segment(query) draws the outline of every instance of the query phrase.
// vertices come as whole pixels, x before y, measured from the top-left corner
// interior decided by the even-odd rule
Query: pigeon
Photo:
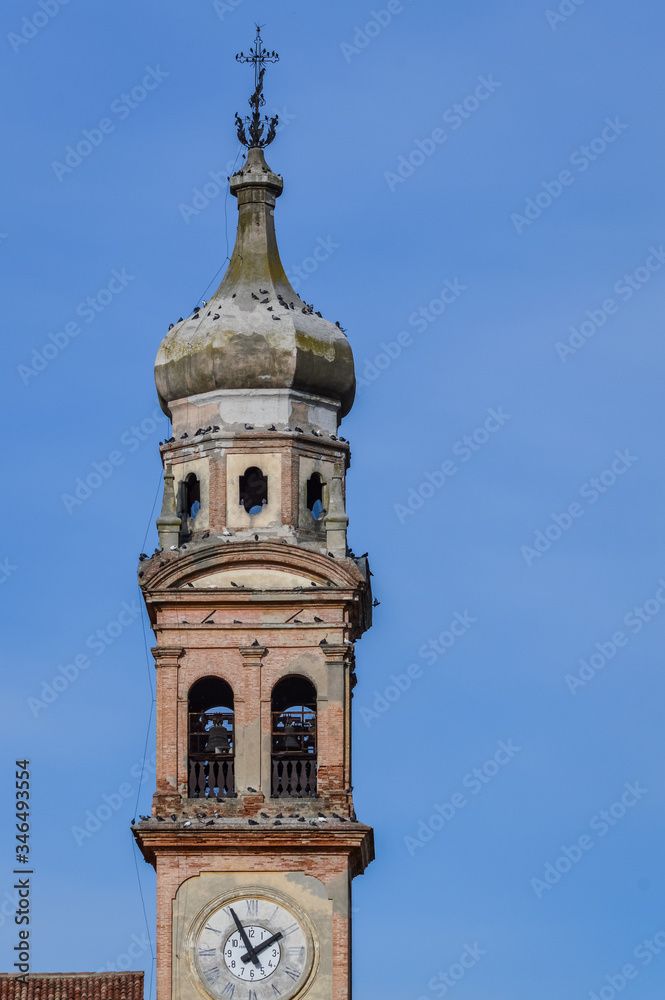
[[[335,559],[333,558],[335,558],[333,554],[330,552],[327,553],[328,557]]]
[[[382,603],[375,598],[373,601],[373,607],[377,607]]]
[[[320,819],[324,819],[328,818],[324,814],[319,811],[318,814],[318,815]]]
[[[174,328],[174,324],[172,323],[168,326],[169,331]]]
[[[339,439],[341,442],[348,443],[346,438],[342,437],[339,438]]]
[[[269,298],[264,298],[266,299],[261,300],[261,304],[266,304],[269,302]]]
[[[337,436],[331,433],[330,437],[331,437],[332,440],[337,441]]]
[[[277,819],[276,818],[273,825],[282,825],[282,824],[281,820]]]
[[[242,621],[234,619],[233,622],[235,624],[242,624]]]
[[[214,819],[210,819],[206,824],[206,826],[210,826],[214,824]]]
[[[315,820],[310,820],[309,823],[312,826],[317,827],[317,824]]]
[[[281,321],[280,317],[278,316],[273,315],[272,318],[273,320],[277,321]]]
[[[247,786],[247,791],[249,791],[251,793],[256,793],[257,790],[256,789],[249,786]]]
[[[248,430],[254,429],[254,425],[253,425],[246,423],[245,424],[245,429]]]
[[[283,818],[283,814],[281,813],[277,814],[276,813],[276,819],[281,819]]]
[[[299,814],[291,814],[290,813],[289,818],[292,818],[297,819]]]
[[[259,289],[260,294],[268,295],[268,290]]]
[[[188,587],[192,588],[195,586],[190,582],[188,582],[187,585]]]
[[[143,561],[149,558],[146,553],[141,553],[138,560]]]
[[[353,816],[349,818],[351,822],[355,823],[359,822],[355,816]]]
[[[194,313],[198,313],[202,307],[198,306],[193,309]]]
[[[261,818],[267,819],[270,818],[268,814],[266,814],[263,812],[260,813]]]
[[[159,822],[163,822],[165,821],[164,817],[157,815],[156,818]]]
[[[210,533],[209,532],[205,532],[202,537],[204,539],[208,538]]]
[[[269,431],[275,431],[276,429],[275,425],[271,425],[266,429]]]
[[[258,534],[255,534],[254,537],[255,541],[258,541],[259,539],[259,538]]]
[[[257,296],[253,291],[251,294],[252,299],[259,300],[259,296]]]
[[[306,822],[306,818],[304,817],[299,817],[298,821],[303,823]]]
[[[136,823],[136,819],[134,817],[131,822],[131,825],[134,825]]]
[[[233,581],[229,581],[231,582],[231,586],[235,588],[238,588],[238,584]]]
[[[325,637],[320,641],[319,645],[327,645],[327,640]]]
[[[225,528],[224,527],[222,534],[225,536],[229,536],[232,534]]]
[[[315,582],[311,582],[310,585],[315,588],[316,588],[317,584]]]
[[[248,821],[249,826],[250,825],[259,825],[257,821],[250,819]]]
[[[177,815],[175,814],[171,814],[171,820],[175,822],[177,819]]]
[[[252,644],[253,647],[258,647],[260,644],[257,639],[255,639]]]
[[[214,320],[218,320],[220,318],[220,314],[219,313],[215,313],[213,317]]]
[[[218,432],[220,429],[221,428],[217,425],[213,425],[210,429],[214,432]]]
[[[316,616],[314,616],[314,622],[318,623],[322,623],[323,621],[324,620]]]
[[[295,431],[301,433],[303,433],[303,429],[301,427],[295,426]]]
[[[188,438],[188,434],[189,433],[185,432],[181,435],[181,440],[187,438]]]

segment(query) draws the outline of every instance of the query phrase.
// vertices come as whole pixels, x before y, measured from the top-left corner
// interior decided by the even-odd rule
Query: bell
[[[284,738],[285,736],[284,745],[286,751],[296,751],[301,749],[299,738],[294,733],[294,725],[290,722],[285,725],[284,732]]]
[[[208,739],[203,752],[220,753],[224,753],[230,751],[230,744],[227,730],[221,725],[213,725],[208,734]]]

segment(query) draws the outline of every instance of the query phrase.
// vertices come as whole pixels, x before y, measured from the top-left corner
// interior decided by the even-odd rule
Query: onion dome
[[[238,230],[233,254],[221,285],[207,304],[173,327],[161,343],[155,364],[155,379],[162,409],[170,416],[170,402],[194,395],[228,389],[289,389],[324,397],[340,403],[340,419],[350,410],[356,390],[352,350],[341,328],[312,310],[292,288],[281,263],[275,235],[274,205],[283,188],[283,180],[268,167],[261,146],[249,147],[244,165],[230,180],[230,191],[238,200]]]

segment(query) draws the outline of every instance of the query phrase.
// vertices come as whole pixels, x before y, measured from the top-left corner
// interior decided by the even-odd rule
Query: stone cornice
[[[156,867],[157,856],[210,853],[229,855],[282,855],[286,861],[289,854],[348,855],[352,877],[363,872],[374,858],[373,828],[360,823],[345,824],[343,828],[338,825],[312,830],[266,828],[262,824],[252,828],[220,822],[214,829],[169,828],[150,820],[138,824],[131,829],[146,861]]]

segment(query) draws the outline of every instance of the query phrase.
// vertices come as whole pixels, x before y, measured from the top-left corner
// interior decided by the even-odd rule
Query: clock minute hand
[[[256,956],[265,949],[269,947],[283,937],[282,932],[278,932],[253,949]],[[251,957],[249,953],[241,957],[242,963],[247,963]]]
[[[254,949],[251,944],[244,928],[234,910],[230,907],[230,911],[244,944],[247,949],[247,959],[252,961],[254,965],[258,967],[261,964]]]

